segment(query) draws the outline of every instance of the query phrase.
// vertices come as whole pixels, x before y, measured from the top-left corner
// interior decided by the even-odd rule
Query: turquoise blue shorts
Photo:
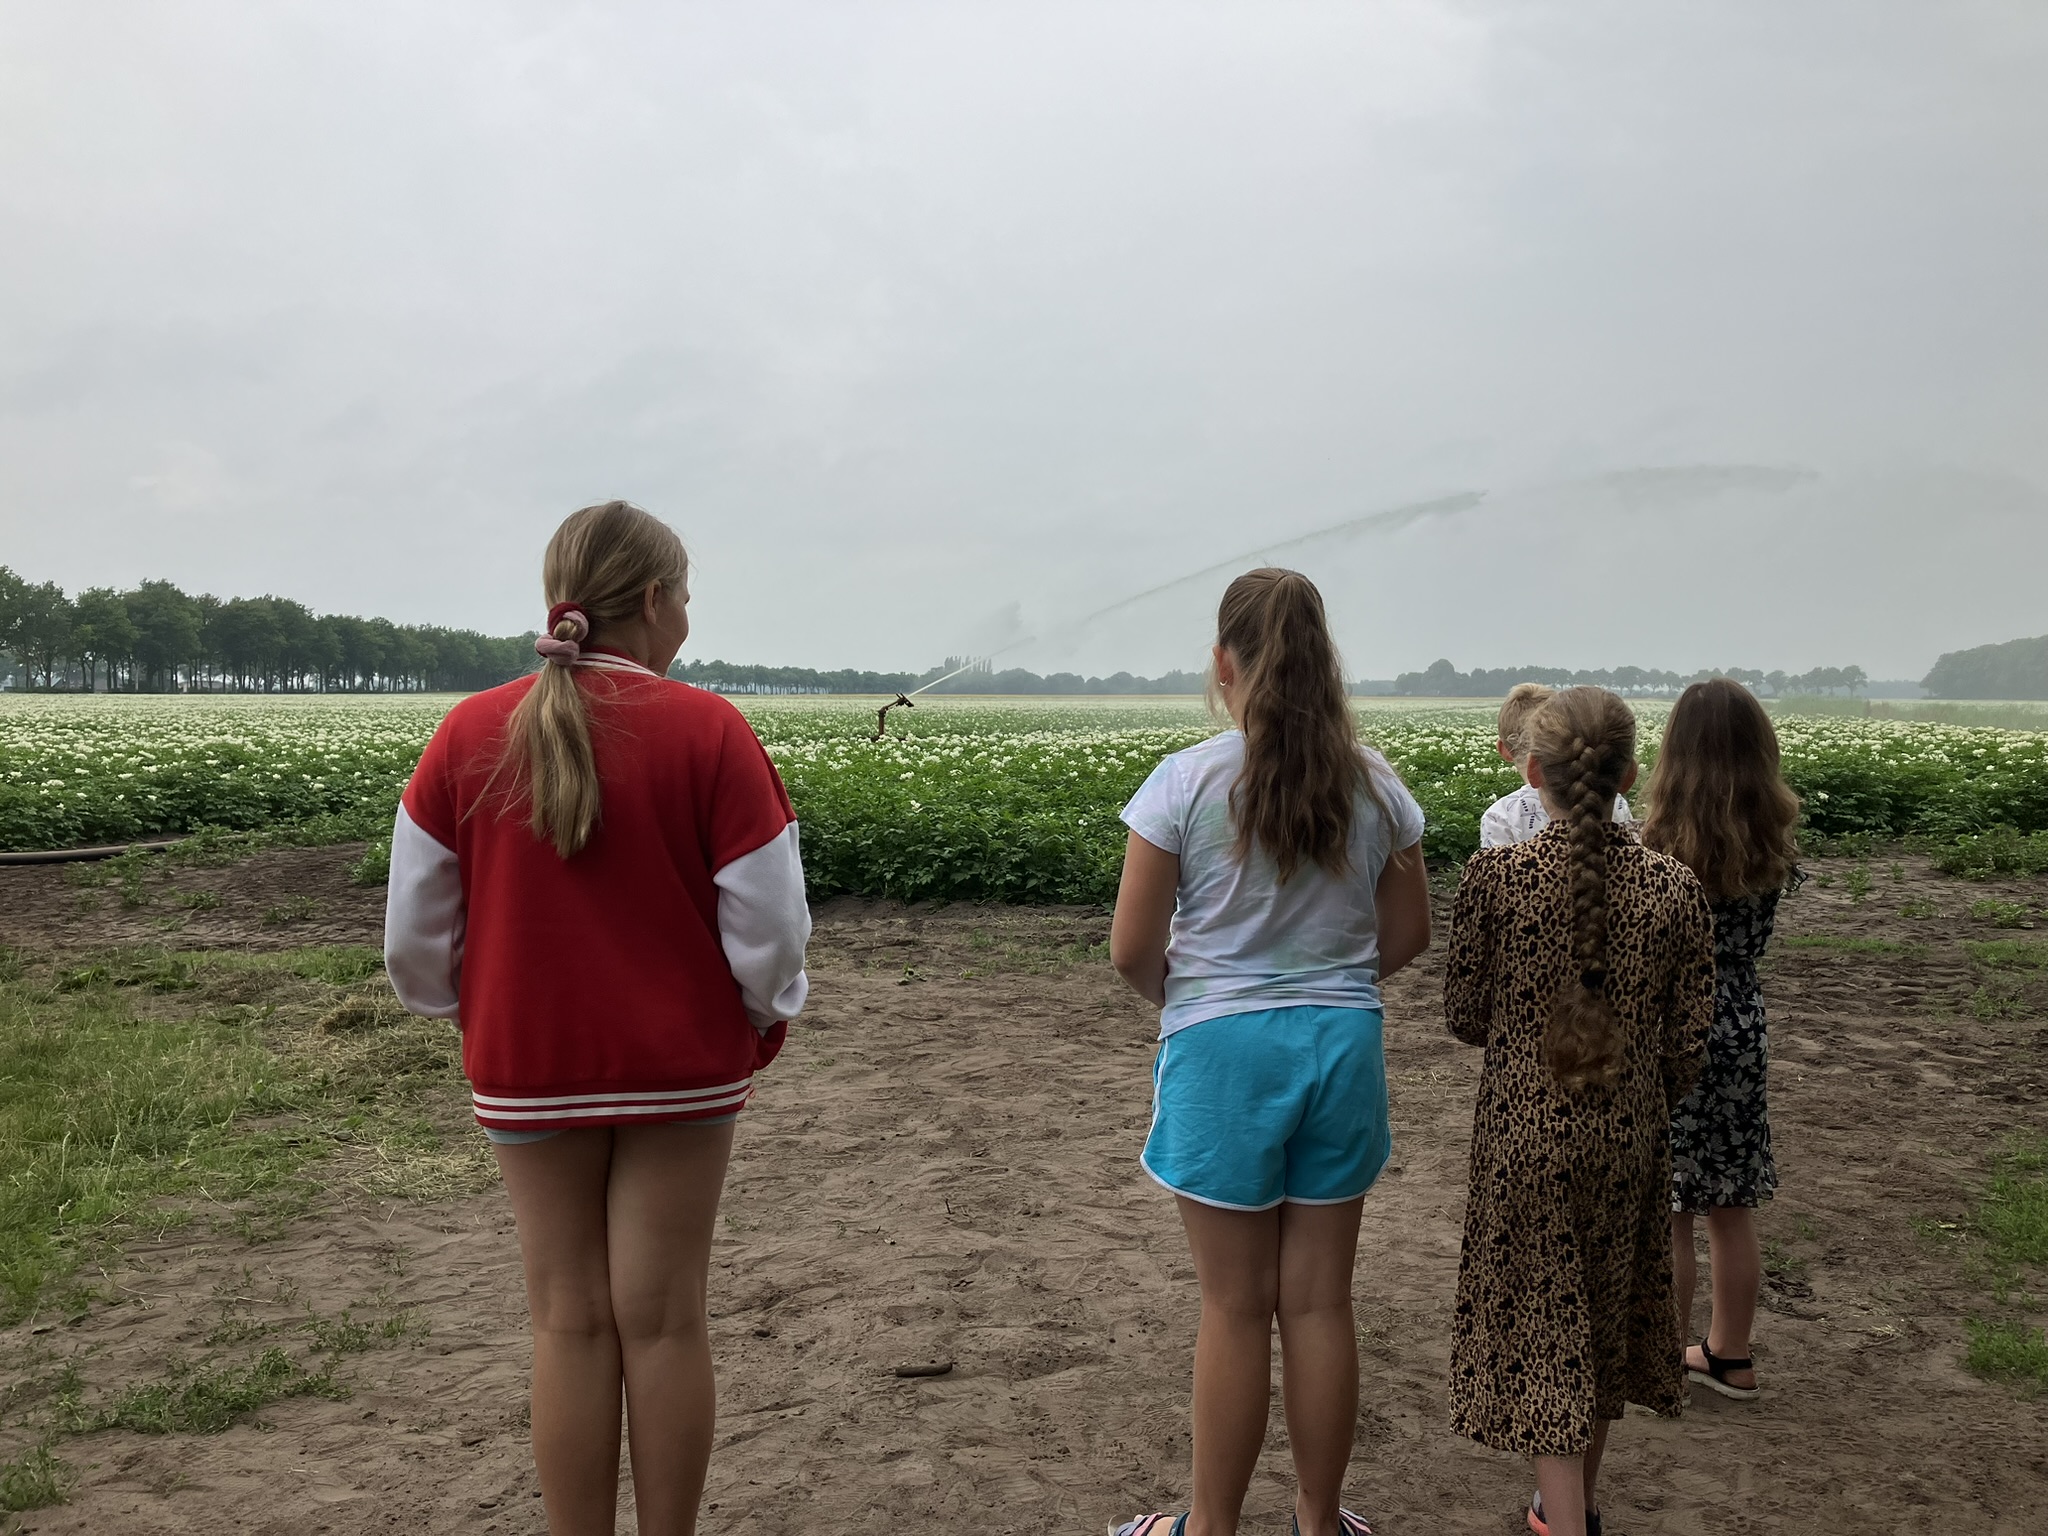
[[[1156,1061],[1154,1115],[1141,1163],[1152,1177],[1171,1191],[1208,1205],[1254,1212],[1284,1203],[1336,1204],[1361,1197],[1377,1179],[1392,1150],[1380,1010],[1299,1006],[1218,1017],[1184,1027],[1163,1040]]]

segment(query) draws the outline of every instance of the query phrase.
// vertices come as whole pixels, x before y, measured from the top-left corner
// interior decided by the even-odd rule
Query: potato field
[[[891,716],[891,739],[873,743],[869,701],[768,698],[743,705],[782,771],[802,822],[806,865],[814,893],[1017,901],[1100,901],[1112,896],[1122,851],[1118,810],[1159,759],[1217,729],[1195,700],[1028,702],[928,698]],[[219,829],[309,844],[381,838],[410,769],[452,696],[387,699],[136,698],[51,695],[0,699],[0,850],[58,848]],[[1788,776],[1802,797],[1813,837],[1928,837],[1944,844],[2006,826],[2022,834],[2048,830],[2048,734],[1896,720],[1790,716],[1779,719]],[[1480,811],[1519,780],[1494,754],[1491,706],[1410,707],[1364,703],[1361,730],[1397,767],[1428,813],[1428,853],[1455,860],[1475,845]],[[1647,761],[1666,706],[1639,705]],[[374,847],[362,874],[377,876]]]

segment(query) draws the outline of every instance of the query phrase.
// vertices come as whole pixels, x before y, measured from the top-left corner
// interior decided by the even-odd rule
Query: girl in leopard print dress
[[[1554,821],[1527,843],[1478,851],[1466,865],[1456,901],[1445,983],[1446,1020],[1457,1039],[1487,1049],[1475,1115],[1465,1233],[1454,1319],[1451,1390],[1454,1427],[1482,1443],[1534,1459],[1539,1496],[1528,1512],[1532,1530],[1579,1536],[1598,1525],[1593,1492],[1609,1425],[1630,1401],[1676,1415],[1684,1398],[1666,1213],[1671,1179],[1670,1114],[1699,1073],[1713,1006],[1712,922],[1697,879],[1674,858],[1645,849],[1611,819],[1616,797],[1634,782],[1634,716],[1615,694],[1584,686],[1559,693],[1533,719],[1530,781],[1541,789]]]
[[[1754,1212],[1778,1187],[1767,1109],[1768,1034],[1756,964],[1771,936],[1780,895],[1804,878],[1794,865],[1799,801],[1781,777],[1779,746],[1769,717],[1748,689],[1725,678],[1689,686],[1671,711],[1651,782],[1643,842],[1676,857],[1696,874],[1714,906],[1717,959],[1715,1015],[1702,1080],[1674,1112],[1671,1229],[1680,1325],[1689,1340],[1696,1271],[1694,1218],[1706,1219],[1712,1282],[1710,1329],[1685,1351],[1689,1379],[1725,1397],[1746,1401],[1759,1396],[1749,1345],[1761,1280],[1761,1250]]]

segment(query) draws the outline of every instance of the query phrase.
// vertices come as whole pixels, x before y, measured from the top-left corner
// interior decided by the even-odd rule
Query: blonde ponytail
[[[1566,811],[1569,840],[1569,887],[1572,906],[1572,973],[1554,1001],[1544,1040],[1544,1056],[1553,1076],[1566,1087],[1611,1086],[1619,1077],[1623,1055],[1622,1030],[1608,993],[1608,829],[1617,795],[1634,759],[1635,723],[1633,714],[1618,696],[1599,688],[1575,687],[1558,693],[1538,710],[1528,727],[1529,748],[1541,768],[1545,789]]]
[[[574,668],[582,639],[638,617],[650,583],[673,593],[683,589],[689,564],[681,539],[667,525],[630,503],[616,501],[580,509],[564,521],[547,545],[543,569],[544,590],[552,607],[550,631],[535,643],[546,660],[535,682],[507,720],[503,749],[486,790],[502,785],[501,810],[522,809],[534,836],[551,842],[565,860],[584,848],[602,820],[602,791],[593,745],[586,683]]]

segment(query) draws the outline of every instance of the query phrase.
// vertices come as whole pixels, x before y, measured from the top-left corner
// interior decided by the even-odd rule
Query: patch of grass
[[[1938,905],[1930,899],[1922,898],[1912,898],[1903,903],[1900,908],[1900,914],[1905,917],[1915,919],[1933,918],[1939,915]]]
[[[75,1479],[75,1472],[45,1445],[39,1445],[0,1465],[0,1511],[25,1512],[65,1503]]]
[[[309,920],[318,914],[320,905],[316,899],[306,894],[299,894],[264,909],[262,919],[266,925],[283,926]]]
[[[1788,948],[1818,950],[1859,954],[1901,954],[1921,950],[1924,946],[1880,938],[1831,935],[1787,935],[1780,941]]]
[[[2048,941],[2012,939],[1965,942],[1964,949],[1972,960],[1988,969],[2012,971],[2035,971],[2048,970]]]
[[[2010,1142],[1976,1216],[1976,1229],[1987,1245],[1989,1258],[1997,1269],[2011,1271],[2023,1265],[2048,1265],[2048,1135],[2021,1136]]]
[[[1853,903],[1860,904],[1868,898],[1873,887],[1872,878],[1867,864],[1858,862],[1844,879],[1845,887]]]
[[[194,890],[173,892],[173,899],[179,905],[191,910],[212,910],[220,907],[222,898],[218,892],[210,890]]]
[[[338,1400],[348,1397],[348,1389],[334,1381],[331,1368],[312,1373],[275,1345],[250,1362],[239,1365],[193,1365],[173,1360],[162,1379],[129,1387],[88,1421],[90,1430],[121,1428],[144,1434],[186,1433],[217,1433],[266,1405],[291,1398],[315,1396]]]
[[[290,974],[340,987],[353,985],[380,973],[383,968],[382,954],[377,949],[359,946],[302,947],[275,956],[275,963]]]
[[[1980,1022],[1991,1023],[2022,1016],[2026,1011],[2026,1001],[2023,989],[2009,977],[1996,977],[1974,989],[1969,1003],[1971,1015]]]
[[[193,957],[159,949],[114,950],[85,965],[59,971],[56,979],[58,990],[67,992],[102,987],[137,987],[160,993],[190,990],[198,984],[193,977]]]
[[[379,962],[374,950],[323,948],[259,956],[205,956],[141,950],[111,952],[58,974],[47,962],[29,962],[14,980],[0,983],[0,1327],[46,1305],[84,1306],[92,1296],[72,1281],[81,1260],[104,1253],[136,1232],[203,1218],[252,1241],[273,1236],[337,1182],[382,1198],[446,1198],[487,1183],[490,1163],[479,1142],[442,1136],[429,1106],[460,1103],[459,1035],[443,1023],[411,1019],[391,1003],[382,1027],[354,1033],[324,1033],[318,1023],[336,1009],[336,988],[356,984],[367,997]],[[309,1166],[339,1152],[344,1164],[315,1183]]]
[[[2008,929],[2032,926],[2033,909],[2025,904],[1992,898],[1971,903],[1969,914],[1973,920],[1988,923],[1995,927]]]
[[[354,1318],[352,1309],[345,1307],[338,1319],[314,1318],[301,1325],[302,1330],[312,1336],[316,1348],[332,1357],[367,1351],[380,1346],[427,1335],[427,1326],[411,1311],[400,1311],[378,1322],[361,1321]]]
[[[2032,1392],[2048,1389],[2048,1338],[2040,1327],[2012,1320],[1991,1322],[1973,1318],[1966,1321],[1968,1340],[1963,1361],[1968,1369],[1988,1378],[2007,1382]]]

